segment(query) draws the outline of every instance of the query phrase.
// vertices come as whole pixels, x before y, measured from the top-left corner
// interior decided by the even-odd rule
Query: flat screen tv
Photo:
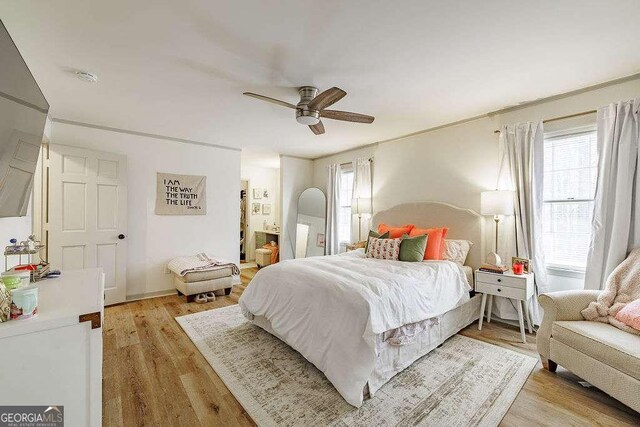
[[[3,23],[0,20],[0,217],[26,216],[32,192],[34,176],[42,142],[49,105]]]

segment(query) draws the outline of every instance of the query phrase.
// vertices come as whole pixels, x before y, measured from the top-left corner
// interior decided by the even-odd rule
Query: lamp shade
[[[352,214],[371,214],[371,198],[354,198],[352,201]]]
[[[494,191],[489,191],[481,192],[481,215],[514,215],[513,193],[512,191],[504,190],[496,190]]]

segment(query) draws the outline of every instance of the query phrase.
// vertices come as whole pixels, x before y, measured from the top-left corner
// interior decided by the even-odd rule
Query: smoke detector
[[[87,82],[94,83],[98,81],[98,79],[97,75],[88,72],[82,71],[75,71],[76,76],[80,79]]]

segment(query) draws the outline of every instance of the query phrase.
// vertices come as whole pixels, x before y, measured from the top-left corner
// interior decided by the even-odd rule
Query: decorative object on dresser
[[[509,271],[502,274],[498,274],[485,271],[478,269],[475,275],[475,291],[483,294],[478,328],[481,331],[487,298],[489,299],[487,318],[487,323],[490,323],[494,296],[506,297],[510,299],[515,303],[518,314],[518,317],[522,342],[526,344],[526,339],[523,315],[523,310],[528,326],[529,333],[533,333],[532,325],[533,321],[529,309],[529,301],[534,293],[534,277],[533,273],[516,275]]]
[[[512,268],[515,274],[528,274],[534,271],[531,266],[531,262],[529,259],[516,257],[512,257]]]
[[[490,264],[482,264],[478,271],[480,271],[498,274],[502,274],[510,270],[505,266],[498,266]]]
[[[0,362],[3,386],[0,390],[0,402],[4,405],[54,405],[64,406],[65,426],[102,426],[102,326],[104,299],[104,274],[100,268],[93,269],[64,271],[60,278],[42,281],[39,287],[39,316],[23,321],[12,320],[0,324]]]
[[[502,266],[502,261],[498,253],[498,247],[499,225],[502,216],[513,215],[514,211],[513,198],[513,192],[506,190],[496,190],[492,191],[485,191],[481,193],[481,215],[493,216],[495,223],[495,251],[488,254],[486,259],[486,263],[498,266]]]

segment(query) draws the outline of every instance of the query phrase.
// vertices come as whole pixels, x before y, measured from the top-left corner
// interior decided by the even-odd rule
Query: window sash
[[[552,187],[553,183],[546,181],[543,191],[549,196],[553,196],[554,192],[561,197],[543,199],[544,212],[549,212],[543,215],[547,222],[543,228],[545,250],[548,254],[545,267],[551,270],[572,272],[572,274],[581,274],[586,267],[586,259],[582,260],[584,249],[582,242],[588,239],[585,230],[584,203],[591,206],[595,203],[594,187],[589,195],[585,194],[586,176],[566,175],[578,171],[593,170],[597,175],[597,166],[568,162],[566,157],[567,153],[562,151],[562,141],[591,135],[584,139],[584,144],[572,143],[564,148],[576,150],[576,156],[594,155],[594,145],[593,134],[596,128],[590,127],[577,130],[569,130],[551,135],[545,135],[545,161],[547,156],[551,154],[551,163],[545,165],[545,175],[556,174],[574,179],[580,187],[574,192],[583,193],[578,197],[563,197],[568,191],[562,187],[556,188]],[[579,248],[580,256],[571,248]],[[582,208],[570,207],[583,204]],[[565,224],[570,224],[569,228],[562,228]],[[588,150],[588,154],[579,150]],[[593,186],[594,180],[589,183]],[[546,150],[551,150],[548,155]],[[593,172],[590,179],[593,180]],[[568,206],[566,209],[560,206]],[[554,142],[558,143],[555,147]]]
[[[573,203],[588,202],[592,202],[596,200],[594,198],[586,199],[578,199],[568,198],[566,199],[546,200],[543,201],[543,203]]]

